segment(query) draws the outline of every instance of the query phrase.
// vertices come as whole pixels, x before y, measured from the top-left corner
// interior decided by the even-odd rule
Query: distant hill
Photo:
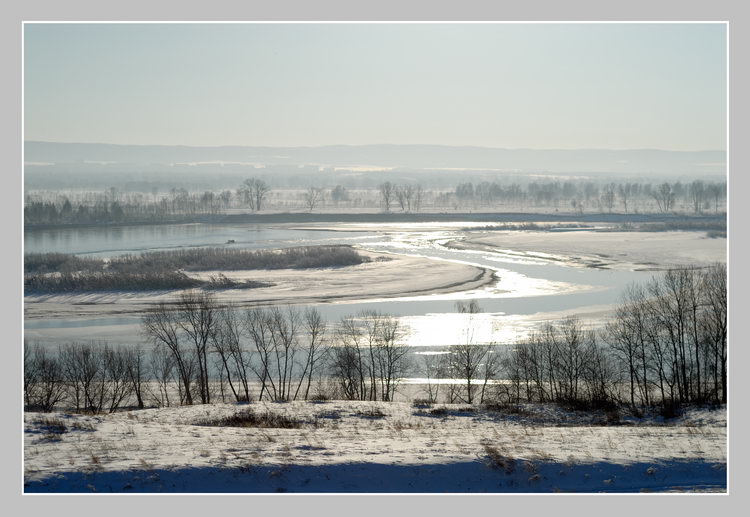
[[[210,147],[172,146],[150,146],[26,141],[25,146],[25,163],[81,164],[93,162],[158,166],[187,163],[228,162],[269,165],[319,165],[339,167],[369,166],[417,169],[487,169],[520,172],[576,173],[612,173],[702,175],[726,175],[726,152],[713,150],[688,152],[647,149],[619,150],[591,149],[560,150],[552,149],[515,149],[421,145],[382,145],[299,147],[255,147],[233,146]]]

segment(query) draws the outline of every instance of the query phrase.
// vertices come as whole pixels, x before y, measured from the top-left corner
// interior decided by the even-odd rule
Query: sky
[[[24,131],[26,140],[128,144],[214,146],[226,145],[297,146],[380,144],[433,144],[512,148],[561,149],[601,148],[608,149],[726,150],[726,26],[722,24],[37,24],[26,23],[24,30]]]

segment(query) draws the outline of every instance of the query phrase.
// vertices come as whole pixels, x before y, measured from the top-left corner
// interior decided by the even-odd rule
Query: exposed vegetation
[[[254,251],[220,248],[201,248],[143,253],[139,255],[126,255],[113,259],[109,264],[108,269],[114,271],[125,271],[157,269],[182,269],[190,271],[224,270],[283,269],[287,268],[300,269],[349,266],[368,262],[369,258],[362,255],[349,246],[336,245],[332,246],[309,246],[288,248],[279,250],[260,250]]]
[[[256,251],[220,248],[200,248],[130,254],[114,257],[108,260],[92,258],[86,258],[60,253],[27,253],[24,258],[25,273],[72,272],[80,271],[91,272],[112,272],[123,273],[176,271],[181,269],[186,271],[271,269],[294,268],[298,269],[348,266],[368,262],[369,258],[360,254],[351,247],[342,245],[310,246],[288,248],[279,250],[260,250]]]
[[[145,291],[168,290],[196,288],[219,289],[243,289],[265,287],[273,284],[247,280],[243,281],[232,280],[222,275],[205,280],[201,280],[189,277],[182,272],[163,270],[143,273],[133,272],[114,272],[106,271],[100,272],[92,271],[26,275],[24,279],[24,290],[26,294],[63,293],[70,293],[86,291]]]
[[[189,277],[183,271],[197,271],[216,270],[220,271],[261,269],[338,267],[360,264],[370,259],[347,246],[306,246],[273,251],[265,250],[253,251],[217,248],[205,248],[147,253],[115,257],[109,260],[80,257],[58,253],[25,254],[25,293],[46,293],[107,290],[132,291],[202,288],[219,289],[264,287],[272,284],[252,281],[236,281],[221,275],[204,280]]]
[[[302,420],[293,418],[280,414],[268,411],[261,413],[257,413],[251,409],[246,409],[232,415],[217,419],[204,419],[194,422],[194,425],[218,427],[238,427],[271,428],[294,429],[303,427],[306,422]]]
[[[660,232],[667,231],[705,231],[711,234],[719,234],[723,233],[726,236],[727,225],[726,220],[712,221],[708,222],[700,221],[692,221],[688,219],[682,219],[677,221],[650,223],[645,223],[637,225],[627,224],[622,224],[615,228],[624,231]]]
[[[39,273],[41,274],[55,272],[95,271],[102,270],[103,262],[101,259],[81,257],[73,254],[57,253],[26,253],[24,257],[24,269],[25,273]]]

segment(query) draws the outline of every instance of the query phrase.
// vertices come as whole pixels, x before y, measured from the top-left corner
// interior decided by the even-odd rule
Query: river
[[[198,224],[131,226],[112,228],[84,228],[30,231],[25,233],[25,252],[59,252],[102,257],[108,257],[128,253],[196,247],[223,246],[241,249],[268,249],[306,245],[331,244],[349,244],[366,250],[464,263],[491,269],[495,273],[496,282],[481,289],[443,294],[339,302],[333,301],[315,305],[329,322],[365,310],[374,310],[399,316],[406,331],[403,340],[406,344],[425,347],[425,351],[465,340],[466,316],[457,314],[455,305],[458,300],[477,299],[483,312],[472,320],[474,342],[510,343],[522,338],[545,321],[579,313],[585,321],[593,326],[600,325],[611,306],[619,302],[624,288],[630,283],[648,280],[650,273],[578,267],[509,250],[483,251],[450,249],[445,243],[470,236],[472,224],[463,222],[452,227],[448,224],[403,223],[391,229],[383,225],[343,225],[338,231],[267,224],[208,225]],[[139,316],[125,315],[84,319],[47,318],[24,320],[25,334],[29,340],[45,342],[98,339],[127,343],[139,342]]]

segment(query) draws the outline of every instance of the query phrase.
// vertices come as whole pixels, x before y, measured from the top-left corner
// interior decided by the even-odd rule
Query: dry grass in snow
[[[229,404],[153,409],[94,416],[61,413],[25,415],[25,491],[30,492],[131,492],[493,492],[726,490],[726,426],[724,410],[694,410],[673,422],[652,418],[593,419],[546,405],[509,410],[446,405],[415,407],[409,403],[345,402],[261,403],[242,405]]]

